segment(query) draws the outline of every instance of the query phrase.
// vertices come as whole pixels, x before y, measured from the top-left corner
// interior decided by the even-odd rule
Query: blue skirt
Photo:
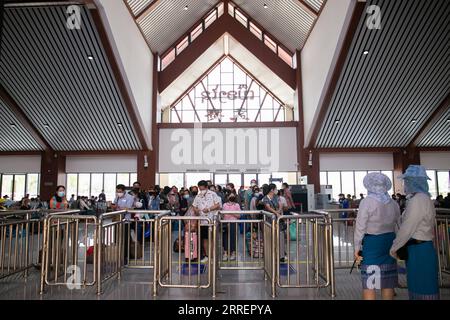
[[[428,241],[423,243],[408,246],[408,258],[406,262],[407,272],[407,280],[409,296],[411,300],[439,300],[438,260],[432,241]]]
[[[395,238],[395,232],[376,235],[372,235],[366,234],[363,239],[363,258],[361,266],[361,277],[363,289],[392,289],[398,286],[398,276],[396,259],[392,258],[389,253],[390,249]]]

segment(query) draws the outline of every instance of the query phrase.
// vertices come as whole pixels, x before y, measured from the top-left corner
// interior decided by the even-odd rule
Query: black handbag
[[[401,248],[396,251],[398,252],[396,252],[399,259],[402,260],[406,261],[408,258],[408,249],[407,251],[408,244],[403,245]]]

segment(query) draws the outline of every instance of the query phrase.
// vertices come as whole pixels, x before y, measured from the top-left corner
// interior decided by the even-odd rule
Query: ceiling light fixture
[[[448,124],[449,122],[450,124],[450,118],[449,118],[446,120]]]
[[[122,127],[122,123],[117,123],[117,125],[118,127]]]
[[[338,119],[336,119],[335,122],[337,124],[341,121]]]
[[[90,54],[87,58],[90,60],[94,60],[94,57],[91,55]]]
[[[185,11],[188,10],[188,6],[187,4],[184,8]]]
[[[11,123],[10,126],[12,128],[16,128],[16,125],[13,123]]]
[[[414,119],[413,118],[412,123],[416,123],[417,121],[418,120]]]
[[[266,10],[268,8],[267,4],[264,4],[263,6]]]
[[[51,127],[48,125],[50,124],[44,124],[44,128],[46,128],[46,129]]]
[[[369,54],[369,50],[368,52],[367,50],[363,52],[364,55],[368,55]]]

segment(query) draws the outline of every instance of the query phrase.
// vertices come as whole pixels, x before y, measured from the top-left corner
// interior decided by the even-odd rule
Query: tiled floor
[[[39,273],[33,270],[26,281],[20,274],[0,280],[0,298],[5,300],[44,299],[56,300],[60,299],[79,300],[143,300],[160,299],[183,300],[212,299],[210,289],[160,289],[159,294],[155,299],[152,295],[152,271],[146,270],[128,269],[123,272],[122,280],[111,279],[105,283],[103,295],[97,296],[94,288],[78,290],[70,290],[65,287],[50,287],[44,295],[39,295]],[[216,299],[247,300],[272,300],[270,293],[270,284],[264,280],[262,271],[220,271],[218,275],[218,291]],[[350,275],[348,270],[336,270],[336,280],[337,300],[361,299],[361,285],[357,271]],[[276,299],[295,299],[314,300],[331,299],[328,293],[328,289],[278,289]],[[396,299],[401,300],[407,299],[407,289],[396,289],[397,295]],[[441,299],[450,299],[450,288],[441,289]],[[404,275],[400,282],[404,284]],[[446,278],[448,284],[450,279]]]

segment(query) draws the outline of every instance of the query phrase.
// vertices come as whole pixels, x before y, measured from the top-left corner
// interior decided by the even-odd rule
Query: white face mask
[[[186,199],[189,199],[190,196],[187,194],[183,196],[185,200]]]
[[[124,193],[116,193],[117,197],[121,198],[122,197],[124,196]]]
[[[200,195],[205,195],[207,191],[208,190],[202,190],[200,191],[199,192]]]
[[[143,204],[140,202],[136,202],[135,205],[136,208],[138,209],[142,208]]]

